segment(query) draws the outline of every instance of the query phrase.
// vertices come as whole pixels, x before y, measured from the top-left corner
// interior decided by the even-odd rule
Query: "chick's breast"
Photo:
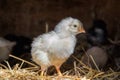
[[[76,41],[76,40],[75,36],[72,36],[61,39],[58,35],[57,37],[57,34],[53,31],[46,34],[42,34],[44,35],[39,36],[36,38],[35,39],[32,45],[32,51],[33,61],[34,61],[40,65],[48,65],[46,66],[55,65],[59,65],[59,66],[73,53]]]

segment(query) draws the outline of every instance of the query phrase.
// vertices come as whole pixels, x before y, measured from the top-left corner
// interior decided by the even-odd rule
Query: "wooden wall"
[[[66,17],[71,16],[79,19],[83,22],[86,29],[90,28],[93,19],[96,18],[103,19],[107,24],[108,25],[107,28],[109,32],[110,37],[111,36],[115,35],[115,34],[117,30],[117,26],[120,26],[120,0],[0,0],[0,36],[2,36],[8,33],[14,33],[18,35],[23,35],[31,37],[34,37],[45,32],[45,24],[48,23],[49,25],[49,30],[52,30],[57,23],[62,19]]]

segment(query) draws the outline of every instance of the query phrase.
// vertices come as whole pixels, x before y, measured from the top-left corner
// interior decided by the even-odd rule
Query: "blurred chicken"
[[[88,42],[93,46],[103,45],[107,43],[108,39],[107,41],[108,35],[108,33],[106,27],[106,23],[102,20],[97,19],[93,21],[93,25],[92,26],[88,31]]]
[[[11,42],[3,38],[0,38],[0,61],[1,63],[4,59],[5,60],[9,58],[9,54],[11,53],[12,48],[16,43],[15,42]]]
[[[87,41],[87,48],[89,49],[86,49],[86,54],[83,54],[82,59],[81,59],[83,62],[84,63],[88,66],[95,69],[98,68],[103,69],[101,68],[105,67],[106,64],[108,60],[108,55],[106,51],[107,50],[103,48],[107,46],[104,45],[108,43],[107,37],[108,39],[108,32],[107,34],[106,24],[103,20],[97,19],[96,18],[93,22],[92,27],[88,30],[87,39],[88,43]],[[91,58],[92,57],[93,57],[93,61]],[[93,63],[95,60],[95,64]],[[97,66],[94,65],[96,64]],[[91,57],[89,56],[91,55]]]
[[[105,50],[99,47],[95,46],[96,47],[89,48],[86,52],[82,57],[81,61],[87,65],[88,66],[92,68],[97,69],[95,68],[99,69],[103,68],[106,64],[108,59],[108,56]],[[97,66],[98,67],[95,66],[96,64]],[[93,57],[93,61],[92,59]],[[91,57],[90,58],[90,56],[91,56]],[[95,62],[95,63],[94,64],[94,62]]]
[[[11,42],[15,42],[16,44],[12,47],[11,54],[14,56],[21,58],[30,62],[31,60],[31,56],[30,51],[31,53],[31,47],[32,39],[28,37],[24,36],[18,36],[14,34],[8,34],[4,36],[4,38]],[[16,59],[12,57],[11,56],[8,60],[11,67],[15,66],[17,64],[21,64],[21,61]],[[25,63],[22,67],[26,67],[31,66]]]
[[[25,36],[17,36],[14,34],[8,34],[4,36],[4,38],[12,42],[15,42],[17,44],[13,46],[15,47],[12,48],[12,55],[14,55],[18,57],[19,57],[27,53],[30,53],[31,49],[31,47],[32,39],[29,38]]]
[[[71,17],[67,17],[69,18],[66,18],[61,21],[56,25],[54,30],[48,33],[41,35],[34,39],[33,43],[32,44],[32,48],[31,52],[33,61],[34,61],[39,65],[41,66],[42,73],[43,75],[43,71],[45,71],[49,66],[53,65],[55,66],[57,71],[59,75],[62,75],[59,69],[60,69],[60,67],[69,57],[73,52],[74,50],[74,48],[76,44],[76,39],[75,35],[79,34],[80,33],[85,33],[85,30],[83,28],[83,24],[77,19]]]

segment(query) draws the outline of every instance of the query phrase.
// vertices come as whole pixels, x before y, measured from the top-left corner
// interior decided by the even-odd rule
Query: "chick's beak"
[[[78,29],[78,33],[86,33],[83,27],[81,27]]]

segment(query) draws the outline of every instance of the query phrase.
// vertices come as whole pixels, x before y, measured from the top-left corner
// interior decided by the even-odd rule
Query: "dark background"
[[[115,35],[119,35],[120,33],[120,27],[119,29],[120,23],[120,0],[0,0],[0,36],[3,36],[9,33],[13,33],[19,35],[24,35],[30,37],[34,37],[44,32],[45,32],[45,23],[48,23],[49,25],[49,30],[52,30],[57,23],[62,19],[69,16],[74,17],[80,19],[83,23],[86,30],[90,28],[92,24],[93,19],[97,18],[100,19],[104,20],[107,24],[107,29],[110,37],[113,38],[114,38]]]

